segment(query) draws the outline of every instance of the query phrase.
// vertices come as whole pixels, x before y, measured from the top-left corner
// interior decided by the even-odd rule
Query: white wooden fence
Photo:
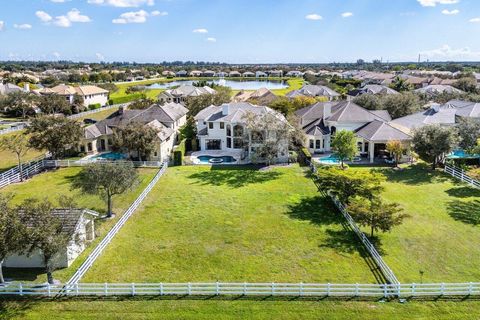
[[[95,163],[93,162],[104,164],[130,164],[135,167],[154,168],[161,168],[164,163],[156,161],[111,161],[103,160],[99,161],[85,160],[49,160],[42,156],[38,158],[22,165],[22,176],[24,180],[29,178],[41,172],[46,169],[65,167],[80,167]],[[5,172],[0,174],[0,189],[13,183],[17,183],[21,181],[20,175],[20,168],[17,166]]]
[[[90,114],[94,114],[102,111],[116,108],[121,107],[126,107],[130,104],[128,103],[124,103],[126,104],[121,104],[111,105],[96,109],[86,111],[76,114],[71,115],[66,118],[75,119],[80,118]]]
[[[342,284],[292,283],[233,283],[214,282],[210,283],[71,283],[64,286],[59,285],[14,283],[0,286],[0,296],[41,296],[45,297],[64,296],[216,296],[264,296],[327,297],[353,297],[390,298],[460,296],[464,297],[480,295],[480,283],[457,283],[397,284]]]
[[[152,180],[135,201],[131,205],[117,222],[97,246],[90,254],[75,273],[68,281],[66,287],[73,284],[78,283],[81,279],[112,240],[118,232],[128,220],[146,197],[151,190],[166,170],[169,164],[166,161]]]
[[[22,124],[20,125],[19,125],[7,128],[0,130],[0,135],[7,134],[13,132],[19,131],[22,130],[28,126],[26,124]]]
[[[358,237],[364,246],[367,250],[381,272],[387,281],[391,284],[396,285],[400,284],[400,283],[393,272],[384,261],[380,254],[378,252],[375,247],[370,241],[366,235],[362,232],[348,212],[345,206],[334,196],[327,192],[336,206],[342,214],[347,221],[350,227]],[[313,163],[309,163],[310,168],[314,174],[317,169]]]
[[[474,187],[479,188],[480,188],[480,181],[477,180],[471,177],[467,174],[465,172],[463,169],[453,166],[454,165],[445,164],[445,166],[444,171],[454,177]]]

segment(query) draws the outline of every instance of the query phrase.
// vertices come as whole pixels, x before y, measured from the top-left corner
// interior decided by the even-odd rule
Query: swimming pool
[[[322,164],[324,164],[333,165],[340,164],[340,162],[338,158],[337,159],[334,155],[330,155],[325,157],[321,157],[317,160]]]
[[[469,154],[467,153],[463,150],[454,150],[451,154],[446,157],[449,159],[471,159],[480,158],[480,155],[476,154]]]
[[[225,156],[217,157],[205,155],[206,156],[199,156],[197,157],[199,165],[200,164],[218,164],[233,163],[237,161],[236,159],[231,156]]]
[[[108,160],[112,161],[119,160],[125,160],[126,158],[127,157],[123,154],[114,152],[107,152],[109,153],[104,153],[96,155],[90,158],[90,160],[96,161],[97,160]]]

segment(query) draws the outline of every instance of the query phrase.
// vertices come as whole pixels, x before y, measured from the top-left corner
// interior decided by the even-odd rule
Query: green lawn
[[[246,167],[225,167],[191,166],[169,168],[166,174],[151,192],[140,211],[133,216],[84,278],[83,282],[145,282],[232,281],[299,282],[374,283],[375,279],[363,257],[364,253],[352,233],[344,230],[341,224],[343,220],[329,202],[320,197],[313,183],[298,166],[261,171]]]
[[[289,87],[285,89],[273,90],[271,91],[275,94],[279,96],[284,96],[289,92],[291,91],[300,89],[304,84],[304,80],[301,78],[293,78],[286,81],[288,82]]]
[[[79,118],[78,118],[75,120],[82,121],[87,118],[89,119],[93,119],[98,121],[106,118],[118,110],[118,108],[110,108],[112,109],[103,110],[92,114],[88,114]]]
[[[254,301],[243,300],[227,301],[214,299],[210,300],[131,300],[127,298],[114,301],[90,300],[75,300],[44,302],[34,301],[13,302],[9,301],[0,302],[0,319],[79,319],[83,320],[90,319],[196,319],[303,319],[326,319],[330,320],[341,319],[384,319],[388,320],[401,319],[478,319],[480,315],[480,301],[470,301],[410,302],[402,304],[396,302],[322,301],[275,301],[270,299]]]
[[[16,154],[13,153],[7,150],[0,148],[0,172],[10,169],[18,164]],[[27,153],[23,158],[22,160],[23,162],[27,162],[43,154],[44,153],[33,149],[30,149]],[[20,134],[24,132],[23,130],[3,135],[0,136],[0,140],[2,136],[3,137],[10,135],[16,134]]]
[[[405,221],[403,225],[395,228],[391,233],[381,234],[379,238],[385,261],[391,268],[401,282],[421,282],[420,271],[424,271],[423,282],[460,282],[479,281],[480,274],[480,190],[471,188],[438,171],[434,172],[422,165],[406,167],[403,171],[394,171],[390,169],[379,169],[389,178],[385,186],[384,199],[390,202],[398,202],[411,217]]]
[[[58,170],[37,175],[24,183],[14,184],[4,188],[0,189],[0,193],[10,193],[14,195],[14,203],[21,203],[25,198],[34,197],[40,198],[47,197],[53,201],[58,201],[58,198],[64,195],[73,197],[79,207],[91,209],[101,213],[105,213],[106,206],[104,200],[97,196],[83,194],[77,190],[71,190],[72,179],[80,172],[81,168],[64,168]],[[133,190],[121,196],[114,197],[113,204],[116,215],[115,219],[107,220],[96,220],[95,229],[97,237],[93,244],[98,243],[103,235],[107,232],[121,215],[143,190],[153,177],[157,170],[151,169],[139,169],[141,183]],[[45,281],[42,270],[13,270],[12,274],[7,270],[5,277],[13,277],[17,280],[22,281]],[[90,245],[81,256],[80,255],[70,268],[59,270],[55,272],[55,278],[66,281],[94,247],[94,245]]]

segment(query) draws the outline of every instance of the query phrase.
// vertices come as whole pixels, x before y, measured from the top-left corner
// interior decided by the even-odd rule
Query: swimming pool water
[[[126,156],[124,154],[113,152],[107,152],[109,153],[105,153],[93,156],[91,159],[94,160],[122,160],[126,159]]]
[[[212,164],[208,161],[210,161],[210,159],[219,159],[224,160],[220,163],[231,163],[236,162],[236,159],[231,156],[214,157],[212,156],[198,156],[197,158],[201,164]]]
[[[324,157],[319,158],[319,162],[321,163],[328,164],[340,164],[340,161],[335,156],[331,155],[330,156]]]

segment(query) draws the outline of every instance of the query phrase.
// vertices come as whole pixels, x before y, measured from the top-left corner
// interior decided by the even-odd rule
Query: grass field
[[[325,319],[333,320],[338,319],[374,319],[378,320],[413,319],[478,319],[480,315],[480,301],[467,301],[409,302],[401,304],[397,302],[321,301],[287,301],[261,300],[257,301],[239,300],[228,301],[220,300],[135,300],[123,299],[111,301],[105,301],[99,300],[75,300],[44,302],[34,301],[13,302],[9,301],[0,302],[0,319],[78,319],[82,320],[93,319],[207,319]]]
[[[16,154],[13,153],[7,150],[0,148],[0,172],[5,171],[17,165],[18,164]],[[30,149],[27,154],[23,157],[22,161],[27,162],[43,154],[43,152],[38,151],[34,149]],[[17,132],[5,134],[6,135],[1,135],[0,138],[3,137],[10,135],[23,133],[24,131],[23,130]]]
[[[87,282],[171,282],[206,281],[325,282],[354,282],[374,283],[375,279],[363,257],[364,253],[352,233],[344,230],[341,224],[342,220],[331,204],[319,196],[313,183],[298,166],[261,171],[246,167],[221,167],[192,166],[169,168],[167,173],[154,188],[140,211],[131,218],[83,280]]]
[[[10,193],[14,195],[13,203],[20,204],[24,199],[32,197],[42,198],[47,197],[55,202],[62,196],[73,196],[79,207],[91,209],[101,213],[105,213],[106,209],[105,201],[99,197],[94,195],[86,195],[77,190],[71,190],[71,184],[76,175],[80,172],[81,168],[66,168],[37,175],[23,183],[16,184],[0,189],[0,193]],[[121,196],[116,196],[113,201],[114,211],[117,215],[115,219],[107,220],[97,220],[95,224],[95,230],[97,237],[93,244],[101,240],[101,236],[105,234],[128,207],[149,183],[153,177],[156,171],[152,169],[139,169],[141,183],[133,190]],[[7,268],[6,277],[13,277],[19,281],[45,281],[42,270],[26,270],[24,273],[19,270],[11,270],[10,274]],[[87,253],[93,249],[94,245],[90,245],[79,258],[75,261],[71,267],[61,270],[55,271],[55,278],[62,280],[66,280],[78,267],[80,263],[87,255]]]
[[[294,78],[287,80],[289,87],[285,89],[273,90],[271,91],[275,94],[279,96],[284,96],[289,92],[291,91],[300,89],[303,85],[304,84],[304,80],[301,78]]]
[[[83,120],[88,118],[89,119],[98,120],[96,121],[102,120],[106,118],[118,110],[118,108],[113,108],[109,109],[101,111],[91,114],[86,115],[76,119],[79,121],[83,121]]]
[[[405,168],[401,171],[394,171],[390,169],[379,169],[389,178],[385,185],[384,200],[391,202],[398,202],[411,217],[405,220],[404,224],[394,229],[391,233],[381,234],[379,237],[384,258],[401,282],[421,282],[422,278],[419,271],[423,271],[423,282],[467,282],[480,280],[480,202],[480,190],[471,188],[438,171],[434,173],[425,166],[420,165]]]

